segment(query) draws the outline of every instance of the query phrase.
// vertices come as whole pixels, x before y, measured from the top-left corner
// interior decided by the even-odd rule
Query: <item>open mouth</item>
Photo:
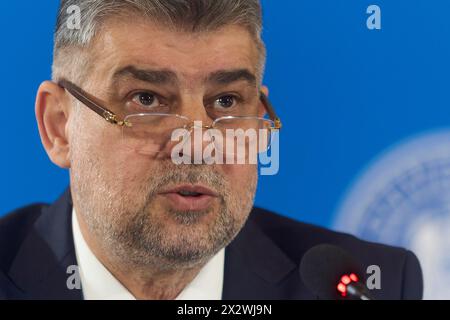
[[[181,191],[179,191],[178,194],[182,196],[193,197],[200,197],[198,196],[204,195],[202,193],[194,192],[183,190]]]
[[[181,185],[168,189],[160,193],[160,195],[167,199],[171,207],[176,210],[185,211],[199,211],[207,209],[211,206],[214,200],[218,197],[217,193],[209,188],[199,185]]]

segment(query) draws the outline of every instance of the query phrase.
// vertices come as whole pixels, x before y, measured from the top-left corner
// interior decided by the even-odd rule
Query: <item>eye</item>
[[[214,101],[214,108],[223,109],[229,109],[235,106],[237,98],[234,96],[231,95],[228,95],[220,97]]]
[[[154,108],[160,106],[161,104],[158,99],[154,94],[147,92],[140,92],[135,94],[134,93],[132,100],[137,104],[142,107],[149,109],[150,108]]]

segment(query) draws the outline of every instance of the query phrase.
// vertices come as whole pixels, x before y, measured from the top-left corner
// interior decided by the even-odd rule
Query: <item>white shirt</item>
[[[97,258],[91,250],[85,240],[81,232],[75,210],[72,211],[72,227],[76,254],[84,299],[87,300],[137,300],[106,268]],[[221,300],[222,296],[224,268],[225,249],[222,249],[202,268],[198,274],[192,281],[179,295],[175,300]]]

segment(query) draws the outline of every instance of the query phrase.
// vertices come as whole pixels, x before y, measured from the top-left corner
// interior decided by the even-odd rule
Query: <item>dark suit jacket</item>
[[[380,299],[420,299],[422,295],[422,275],[418,260],[412,253],[403,249],[362,241],[352,236],[297,222],[261,209],[254,208],[247,222],[237,237],[226,249],[223,295],[223,299],[318,299],[303,285],[298,271],[301,258],[307,250],[317,244],[326,243],[338,245],[352,253],[359,261],[366,265],[378,264],[382,271],[381,290],[372,290],[373,297]],[[75,254],[71,223],[72,202],[69,189],[52,205],[37,204],[20,209],[0,220],[0,299],[82,299],[82,290],[69,290],[66,283],[70,274],[66,273],[68,266],[77,264]]]

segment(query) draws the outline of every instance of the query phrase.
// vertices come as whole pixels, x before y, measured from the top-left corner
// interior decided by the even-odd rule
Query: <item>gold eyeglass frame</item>
[[[106,120],[109,123],[123,127],[132,127],[132,123],[128,121],[120,119],[115,113],[105,107],[99,102],[97,98],[88,93],[73,83],[64,79],[60,81],[59,80],[58,85],[66,90],[74,97],[83,104]],[[267,96],[262,92],[260,92],[260,99],[269,117],[273,122],[274,126],[267,129],[274,130],[278,130],[282,128],[282,124],[280,118],[276,114],[272,105]]]

